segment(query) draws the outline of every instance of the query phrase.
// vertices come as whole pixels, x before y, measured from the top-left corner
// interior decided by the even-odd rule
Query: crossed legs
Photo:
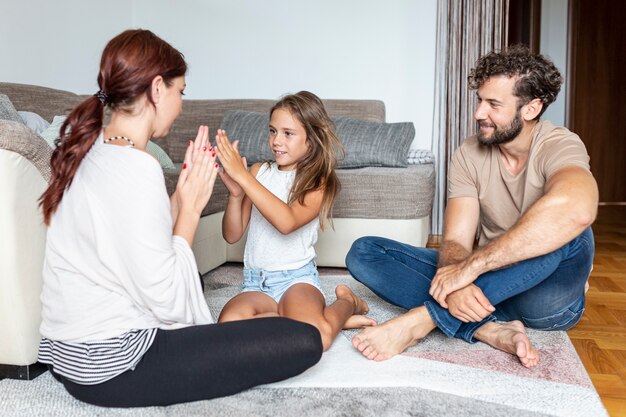
[[[381,360],[387,359],[405,350],[438,326],[448,336],[461,338],[469,342],[482,341],[494,347],[517,356],[524,366],[533,367],[538,361],[538,354],[530,342],[524,330],[524,325],[542,330],[565,330],[576,324],[584,312],[584,289],[593,259],[593,235],[589,229],[578,237],[555,252],[482,275],[474,282],[497,309],[495,313],[478,323],[464,323],[455,318],[428,295],[428,290],[437,268],[437,252],[429,249],[419,248],[382,238],[371,237],[361,238],[354,243],[346,259],[346,263],[353,276],[382,298],[391,303],[409,309],[407,313],[376,327],[367,329],[353,339],[354,346],[370,359]]]
[[[241,293],[229,301],[225,306],[219,318],[219,322],[224,322],[254,318],[271,317],[285,317],[313,325],[320,331],[324,351],[328,350],[341,329],[365,327],[375,325],[375,321],[364,316],[368,309],[367,303],[358,297],[346,285],[339,285],[335,290],[337,300],[327,307],[324,297],[318,289],[311,285],[304,283],[299,283],[290,287],[281,298],[278,303],[266,294],[254,291]]]

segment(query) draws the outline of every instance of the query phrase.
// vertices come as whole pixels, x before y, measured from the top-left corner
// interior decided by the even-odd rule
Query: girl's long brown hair
[[[96,140],[102,128],[105,105],[116,111],[132,112],[132,105],[141,95],[146,94],[150,103],[155,104],[150,91],[153,79],[160,74],[168,87],[172,83],[173,79],[185,75],[187,68],[183,55],[177,50],[148,30],[137,29],[124,31],[109,42],[104,49],[100,64],[100,70],[97,81],[101,92],[100,97],[92,96],[81,103],[70,113],[60,129],[60,137],[57,142],[51,158],[51,178],[47,189],[40,198],[45,224],[49,225],[52,216],[60,204],[65,190],[69,188],[81,162]]]
[[[320,189],[324,190],[323,198],[319,216],[321,229],[324,230],[327,219],[332,224],[331,216],[333,203],[340,189],[340,183],[335,171],[338,158],[343,158],[344,149],[335,132],[335,125],[327,113],[320,98],[308,91],[301,91],[295,94],[286,95],[274,105],[270,112],[270,117],[276,109],[285,109],[302,124],[306,133],[306,141],[309,146],[309,150],[305,157],[297,163],[295,180],[291,190],[288,203],[290,204],[296,201],[303,205],[305,196],[308,192]]]

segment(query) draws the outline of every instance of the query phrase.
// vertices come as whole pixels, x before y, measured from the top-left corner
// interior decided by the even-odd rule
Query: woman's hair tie
[[[106,104],[108,97],[108,96],[103,90],[99,90],[94,96],[96,97],[100,100],[103,105]]]

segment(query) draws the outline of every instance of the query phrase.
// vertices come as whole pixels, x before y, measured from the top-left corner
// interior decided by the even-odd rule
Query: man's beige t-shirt
[[[516,176],[512,176],[503,166],[503,157],[498,146],[490,146],[482,145],[475,136],[467,138],[453,155],[449,173],[448,198],[473,197],[478,199],[480,204],[479,247],[498,237],[512,227],[517,221],[544,193],[544,187],[547,180],[560,169],[567,166],[575,166],[590,170],[589,159],[585,146],[577,135],[562,127],[556,127],[549,121],[538,122],[533,132],[533,138],[526,167]]]

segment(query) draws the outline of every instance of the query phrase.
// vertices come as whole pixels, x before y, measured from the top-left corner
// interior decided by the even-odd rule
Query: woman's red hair
[[[65,190],[69,188],[83,158],[92,147],[102,128],[105,105],[114,110],[127,111],[137,98],[145,94],[150,102],[155,105],[151,93],[152,80],[160,74],[166,84],[170,86],[173,79],[185,75],[187,68],[183,55],[177,50],[149,30],[126,30],[114,38],[106,45],[101,58],[98,84],[104,95],[90,97],[74,108],[62,125],[51,160],[51,178],[47,189],[40,198],[45,224],[49,225],[52,217],[63,197]]]

